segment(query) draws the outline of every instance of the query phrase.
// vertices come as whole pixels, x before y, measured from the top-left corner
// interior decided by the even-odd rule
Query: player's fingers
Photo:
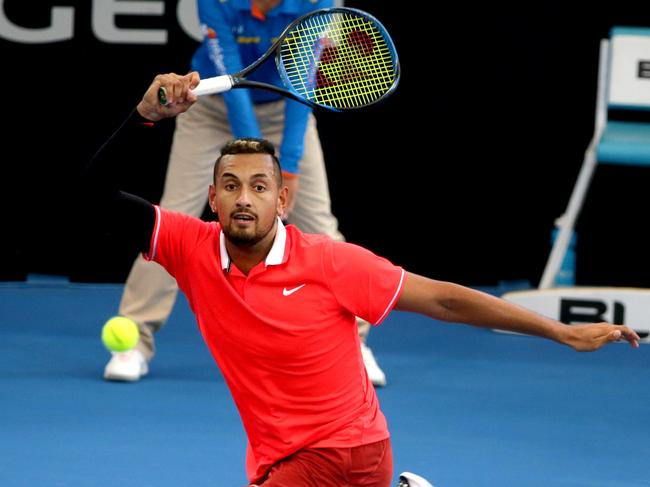
[[[183,76],[173,73],[156,76],[156,80],[159,86],[157,89],[159,103],[169,108],[170,107],[177,104],[190,105],[196,101],[196,97],[190,90],[199,83],[200,79],[197,71]]]
[[[197,97],[191,90],[197,86],[200,82],[200,78],[199,73],[195,71],[184,75],[181,79],[183,83],[183,91],[179,98],[179,102],[189,106],[194,103],[197,99]]]
[[[186,88],[185,88],[183,80],[176,78],[173,84],[173,92],[174,102],[182,103],[184,99],[184,93]]]
[[[181,97],[183,103],[186,103],[188,99],[191,95],[191,89],[192,87],[191,82],[191,78],[186,75],[181,78],[182,86],[182,92],[180,96],[180,99]]]
[[[189,83],[189,89],[193,89],[199,84],[200,80],[200,76],[198,72],[196,71],[192,71],[185,76]]]
[[[628,341],[632,347],[637,348],[639,347],[639,342],[640,338],[638,334],[630,328],[626,326],[621,326],[619,330],[621,333],[622,338]]]
[[[186,101],[188,104],[192,104],[197,101],[198,97],[191,91],[188,91],[186,97]]]
[[[176,81],[173,73],[170,73],[156,76],[153,86],[157,85],[156,94],[160,105],[167,106],[173,105],[175,101],[174,85]]]
[[[166,88],[167,80],[166,75],[157,75],[154,79],[145,96],[154,99],[157,97],[160,99],[160,103],[164,105],[167,103],[166,94]],[[165,98],[164,104],[162,98]]]
[[[607,336],[607,341],[615,341],[624,340],[628,341],[633,348],[638,348],[640,338],[637,333],[633,330],[625,326],[621,326],[616,329],[611,331]]]
[[[623,336],[620,330],[616,329],[609,332],[609,334],[607,336],[608,341],[618,341]]]
[[[188,81],[184,77],[174,73],[168,73],[166,74],[158,75],[155,79],[159,86],[158,91],[158,96],[160,104],[167,106],[173,105],[184,99],[184,94],[187,90]]]

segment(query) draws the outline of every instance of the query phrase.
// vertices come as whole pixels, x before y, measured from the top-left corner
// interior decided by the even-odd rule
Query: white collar
[[[277,219],[277,229],[273,244],[265,260],[266,266],[273,265],[278,265],[282,263],[284,259],[284,252],[286,241],[286,229],[279,216]],[[224,232],[222,228],[220,235],[220,254],[222,266],[222,269],[230,269],[231,261],[226,249]]]

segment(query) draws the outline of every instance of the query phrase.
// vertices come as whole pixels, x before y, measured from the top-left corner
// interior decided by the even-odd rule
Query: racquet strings
[[[373,103],[391,90],[398,76],[398,68],[391,41],[371,19],[356,13],[336,11],[314,15],[307,18],[292,29],[280,46],[279,57],[286,80],[299,95],[317,104],[341,109],[362,107]]]

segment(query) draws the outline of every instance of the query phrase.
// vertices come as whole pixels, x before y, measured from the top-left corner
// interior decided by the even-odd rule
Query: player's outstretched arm
[[[138,105],[114,133],[100,148],[91,160],[81,175],[81,191],[85,206],[92,208],[92,213],[85,218],[91,222],[100,221],[111,229],[120,233],[122,239],[131,243],[140,251],[148,251],[155,220],[155,211],[151,203],[139,197],[120,190],[132,177],[136,165],[148,164],[145,159],[153,153],[148,149],[159,142],[160,136],[151,122],[156,122],[165,118],[173,117],[187,110],[197,100],[190,90],[199,83],[199,74],[195,72],[183,76],[172,73],[157,76],[146,91]],[[158,96],[159,88],[164,88],[167,101],[165,106],[161,105]]]
[[[639,336],[627,326],[602,323],[579,325],[566,325],[489,294],[452,283],[433,280],[408,272],[403,290],[395,309],[415,312],[426,315],[434,319],[483,327],[494,328],[544,337],[569,346],[578,351],[593,351],[610,342],[626,339],[634,348],[639,346]]]

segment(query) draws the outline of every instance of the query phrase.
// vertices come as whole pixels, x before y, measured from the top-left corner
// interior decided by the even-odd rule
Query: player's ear
[[[277,207],[277,214],[282,218],[284,217],[287,205],[288,197],[288,187],[283,184],[280,189],[278,196]]]
[[[215,185],[211,184],[210,185],[209,187],[208,202],[213,213],[217,213],[215,200],[216,194],[216,189]]]

